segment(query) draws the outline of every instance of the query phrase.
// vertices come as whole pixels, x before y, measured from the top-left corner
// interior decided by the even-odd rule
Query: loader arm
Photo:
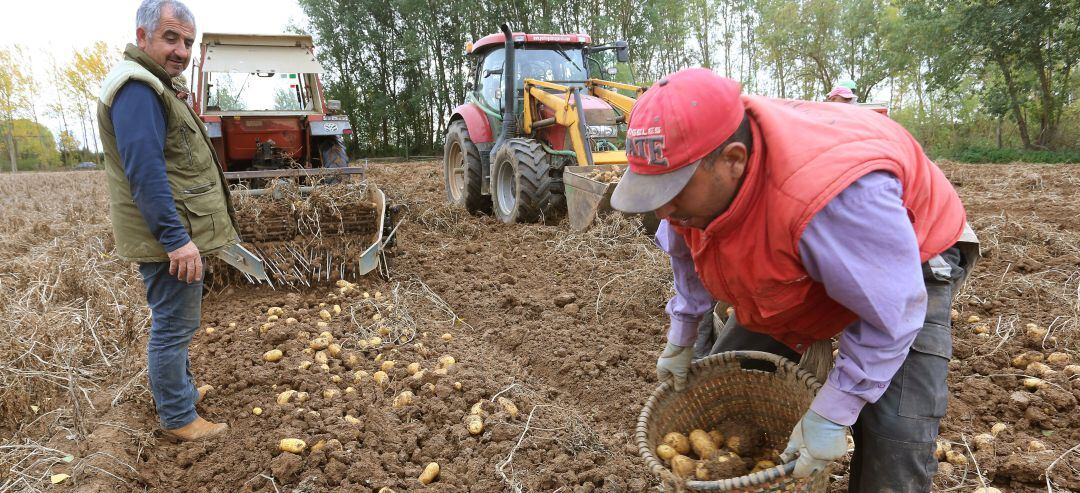
[[[627,162],[625,150],[594,152],[588,149],[580,114],[574,103],[574,88],[549,82],[533,79],[526,79],[524,83],[523,120],[523,129],[525,134],[530,134],[536,129],[552,125],[567,126],[578,166],[614,164],[623,164]],[[603,86],[636,91],[639,95],[645,89],[635,86],[593,79],[587,86],[591,93],[603,99],[627,115],[636,100],[618,93],[597,86]],[[538,119],[536,102],[553,109],[555,116],[545,119]]]

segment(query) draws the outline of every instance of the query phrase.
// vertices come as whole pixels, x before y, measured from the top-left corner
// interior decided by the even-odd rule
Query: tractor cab
[[[344,167],[347,163],[341,136],[352,133],[347,117],[333,114],[341,107],[338,101],[325,101],[319,77],[324,71],[314,55],[312,37],[304,35],[251,35],[204,33],[201,45],[201,62],[198,69],[194,106],[205,124],[224,168],[228,171],[256,171],[289,168]]]

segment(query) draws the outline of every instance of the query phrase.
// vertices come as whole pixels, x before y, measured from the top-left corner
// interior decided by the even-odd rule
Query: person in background
[[[826,101],[831,102],[853,104],[857,102],[857,97],[851,89],[847,87],[838,85],[833,88],[827,95]]]

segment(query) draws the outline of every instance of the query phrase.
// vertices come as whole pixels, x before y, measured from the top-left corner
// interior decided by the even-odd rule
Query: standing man
[[[631,213],[653,212],[666,221],[657,232],[658,242],[672,257],[676,294],[667,304],[672,323],[667,345],[657,362],[659,380],[672,380],[676,390],[684,389],[698,322],[714,298],[736,308],[713,351],[748,350],[768,351],[796,360],[814,343],[840,334],[836,363],[805,416],[793,428],[784,457],[797,457],[794,476],[805,477],[846,454],[845,428],[850,426],[855,442],[848,490],[855,492],[928,492],[937,465],[932,452],[947,399],[946,368],[951,357],[950,304],[975,256],[962,242],[969,231],[960,199],[940,169],[926,157],[918,143],[901,126],[876,113],[855,106],[741,96],[739,84],[705,69],[686,69],[660,80],[638,100],[629,119],[628,142],[630,168],[611,197],[614,208]]]
[[[111,207],[110,212],[118,255],[139,263],[153,317],[148,344],[148,376],[161,426],[168,433],[182,440],[194,440],[226,431],[228,425],[208,422],[197,414],[195,406],[212,387],[196,387],[189,369],[188,346],[200,323],[203,270],[203,257],[238,240],[226,182],[206,131],[187,101],[186,89],[174,88],[173,79],[181,76],[189,61],[195,38],[195,23],[191,11],[177,0],[144,0],[136,13],[136,45],[127,45],[123,59],[104,79],[98,105],[98,117],[104,148]]]

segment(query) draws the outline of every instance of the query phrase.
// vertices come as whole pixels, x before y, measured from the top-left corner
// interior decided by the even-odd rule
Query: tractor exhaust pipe
[[[504,62],[502,74],[504,87],[503,92],[503,100],[502,125],[501,130],[490,152],[490,162],[494,163],[495,157],[501,146],[516,130],[517,125],[515,107],[516,100],[515,81],[515,52],[512,28],[508,22],[501,25],[501,30],[505,37],[504,46]]]

